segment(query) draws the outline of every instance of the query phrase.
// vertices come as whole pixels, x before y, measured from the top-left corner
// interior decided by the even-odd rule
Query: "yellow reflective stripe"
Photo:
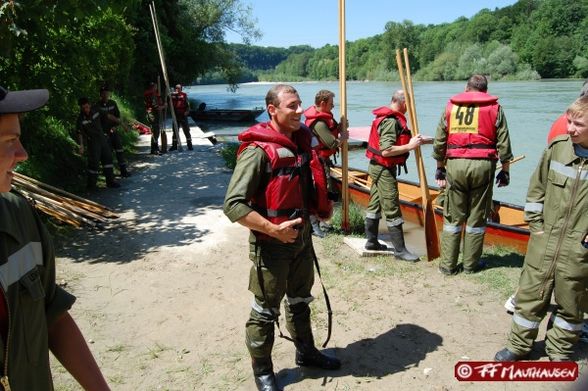
[[[9,256],[7,262],[0,266],[0,282],[4,290],[6,291],[10,285],[18,281],[19,279],[32,270],[38,265],[43,265],[43,259],[42,246],[40,242],[30,242],[16,252]]]

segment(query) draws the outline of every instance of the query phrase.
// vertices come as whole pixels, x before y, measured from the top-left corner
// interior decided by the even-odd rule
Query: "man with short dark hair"
[[[120,112],[117,104],[114,100],[110,99],[111,91],[109,87],[105,85],[100,88],[100,99],[95,105],[99,112],[102,128],[108,138],[111,148],[115,153],[117,159],[117,163],[122,177],[129,177],[130,175],[127,169],[127,165],[124,156],[124,152],[122,142],[117,128],[121,123]]]
[[[0,367],[2,371],[0,382],[3,390],[21,390],[52,391],[53,387],[48,351],[49,349],[85,390],[104,391],[110,390],[76,323],[68,312],[76,298],[55,284],[55,254],[49,235],[32,206],[19,194],[10,191],[14,168],[29,157],[20,140],[21,132],[19,114],[34,110],[46,104],[49,95],[47,90],[8,91],[0,86],[0,307],[0,342],[3,352],[0,356]]]
[[[115,181],[112,160],[112,151],[109,144],[107,135],[103,132],[100,119],[100,115],[96,108],[91,106],[88,97],[81,97],[78,102],[80,107],[80,112],[76,126],[81,155],[83,155],[85,150],[87,154],[88,173],[87,184],[88,190],[95,190],[99,172],[99,164],[101,163],[106,181],[107,187],[114,188],[120,187],[119,183]]]
[[[151,138],[151,154],[157,155],[168,152],[165,150],[160,150],[159,145],[159,139],[161,131],[160,126],[161,113],[165,107],[165,103],[161,98],[156,83],[150,82],[144,93],[144,101],[146,113],[146,118],[151,128],[152,135]]]
[[[249,259],[253,262],[249,279],[249,289],[254,295],[249,319],[246,324],[246,344],[252,359],[253,374],[259,391],[278,391],[271,355],[274,341],[274,328],[280,314],[280,305],[285,295],[286,326],[296,347],[296,365],[312,366],[330,370],[339,369],[341,361],[323,354],[315,347],[311,324],[309,303],[314,299],[311,294],[314,278],[313,264],[314,254],[308,217],[312,210],[313,189],[316,185],[310,165],[311,147],[311,134],[309,129],[300,123],[302,112],[301,101],[297,92],[291,85],[278,84],[270,89],[266,96],[266,107],[271,121],[253,126],[238,136],[243,143],[239,149],[237,163],[225,196],[224,213],[233,222],[237,222],[251,230]],[[326,182],[320,190],[326,198]]]
[[[326,90],[319,90],[315,97],[315,103],[304,111],[305,121],[305,125],[309,127],[315,137],[316,143],[313,139],[313,147],[316,151],[323,166],[328,180],[328,189],[332,197],[336,199],[337,190],[333,180],[330,177],[330,168],[334,165],[331,160],[331,156],[335,155],[339,148],[342,139],[346,139],[347,135],[341,134],[340,126],[334,118],[332,111],[334,107],[334,99],[335,95],[332,91]],[[321,238],[325,236],[325,233],[321,227],[321,221],[315,216],[309,216],[313,230],[313,235]]]
[[[188,150],[193,150],[193,148],[188,119],[190,108],[189,100],[187,94],[183,92],[181,83],[175,86],[175,91],[171,94],[174,112],[176,117],[178,132],[180,127],[182,129],[186,139]],[[172,145],[170,151],[178,149],[177,148],[178,143],[175,130],[172,135]]]
[[[474,273],[484,268],[485,264],[481,260],[486,224],[492,201],[493,181],[497,160],[501,161],[502,169],[496,177],[498,187],[507,186],[510,180],[509,171],[510,160],[513,158],[507,122],[502,109],[498,102],[498,98],[487,93],[487,78],[482,75],[472,75],[468,81],[464,92],[450,98],[439,122],[433,147],[433,158],[437,161],[436,180],[438,186],[445,189],[444,212],[444,223],[441,235],[441,256],[439,271],[446,275],[455,275],[463,269],[466,273]],[[457,265],[464,222],[465,228],[463,251],[463,266]]]

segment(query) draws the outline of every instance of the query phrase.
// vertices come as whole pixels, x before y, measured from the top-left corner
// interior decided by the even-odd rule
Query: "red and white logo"
[[[458,381],[575,381],[578,376],[578,366],[576,362],[538,362],[529,361],[507,362],[483,361],[460,361],[455,365],[454,374]]]

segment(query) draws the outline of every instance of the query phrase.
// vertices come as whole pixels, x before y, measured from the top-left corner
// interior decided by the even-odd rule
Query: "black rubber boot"
[[[98,175],[96,174],[88,174],[87,183],[87,189],[91,191],[96,190],[97,188],[97,183]]]
[[[190,139],[188,139],[187,142],[187,146],[188,150],[193,150],[192,140]]]
[[[395,257],[401,260],[412,262],[416,262],[420,259],[418,256],[408,251],[405,246],[404,233],[403,234],[402,224],[396,226],[389,226],[388,229],[391,235],[391,241],[394,248],[394,257]]]
[[[498,352],[497,352],[494,358],[494,361],[501,362],[509,362],[521,360],[525,357],[512,352],[506,348],[505,348]]]
[[[178,149],[178,147],[176,143],[172,143],[171,147],[167,150],[170,151],[174,151]]]
[[[320,238],[324,238],[326,235],[324,231],[323,232],[320,226],[320,222],[316,216],[312,215],[309,217],[311,223],[312,229],[312,235],[313,235]]]
[[[106,182],[108,188],[119,188],[120,184],[114,180],[114,173],[112,168],[105,168],[104,171]]]
[[[128,172],[127,167],[126,165],[123,165],[119,167],[121,176],[125,178],[130,177],[130,173]]]
[[[365,230],[367,241],[365,245],[365,249],[368,250],[383,251],[387,250],[387,245],[379,243],[378,239],[378,235],[379,219],[372,219],[366,217],[365,222]]]
[[[273,371],[273,366],[271,358],[252,358],[252,365],[254,376],[255,383],[259,391],[282,391],[277,385],[276,377]]]
[[[151,144],[151,149],[150,154],[158,155],[160,154],[159,147],[158,143],[152,141]]]
[[[327,370],[338,370],[341,366],[341,362],[336,358],[330,357],[320,352],[314,345],[313,341],[306,342],[308,343],[295,342],[296,348],[296,357],[295,361],[296,365],[310,367],[314,367]]]

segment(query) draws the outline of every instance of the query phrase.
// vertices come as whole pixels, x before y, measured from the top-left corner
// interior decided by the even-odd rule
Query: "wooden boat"
[[[261,107],[257,107],[252,109],[232,109],[206,108],[206,104],[201,103],[196,110],[191,110],[190,113],[191,118],[195,121],[204,121],[235,122],[254,122],[257,117],[263,113],[265,109]]]
[[[511,248],[522,254],[526,252],[529,235],[528,225],[524,220],[523,207],[498,201],[493,201],[493,209],[486,228],[485,245],[493,245]],[[424,225],[420,186],[416,183],[398,178],[398,188],[400,195],[401,210],[404,220],[420,225]],[[371,184],[371,179],[365,170],[349,169],[348,178],[350,199],[357,204],[365,208],[368,204]],[[430,186],[430,192],[433,203],[437,228],[440,233],[443,226],[443,209],[440,203],[440,189]],[[335,179],[340,190],[342,173],[340,167],[332,167],[330,176]]]

